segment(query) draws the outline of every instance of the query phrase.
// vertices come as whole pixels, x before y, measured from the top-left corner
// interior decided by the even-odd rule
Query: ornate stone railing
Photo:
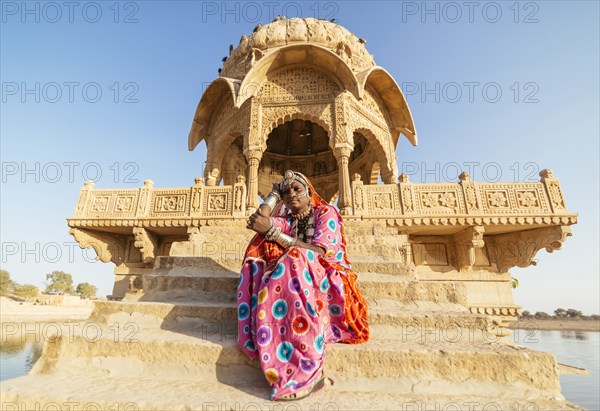
[[[468,173],[461,173],[459,183],[414,184],[408,181],[408,175],[401,174],[398,184],[364,185],[358,174],[354,175],[352,185],[353,212],[355,216],[392,219],[412,216],[415,224],[566,224],[576,224],[576,215],[568,213],[559,183],[550,170],[546,169],[540,173],[541,178],[540,182],[524,183],[478,183],[471,181]]]
[[[539,225],[569,225],[577,223],[577,215],[567,212],[560,184],[549,169],[540,172],[541,182],[523,183],[478,183],[471,181],[468,173],[462,173],[458,183],[410,183],[406,174],[400,175],[398,184],[364,185],[357,173],[352,182],[352,202],[353,214],[348,218],[377,219],[387,219],[395,225]],[[171,188],[154,188],[152,180],[146,180],[140,189],[94,189],[94,182],[86,182],[80,192],[74,216],[68,219],[70,226],[94,226],[103,225],[136,226],[138,221],[148,221],[152,226],[162,221],[174,226],[188,226],[190,220],[233,219],[243,218],[246,214],[246,186],[244,177],[240,176],[234,186],[206,186],[201,178],[197,178],[193,187]]]
[[[204,218],[211,219],[244,217],[246,209],[246,187],[244,177],[239,177],[237,182],[232,186],[205,186],[203,179],[197,178],[194,185],[188,188],[171,188],[157,189],[152,187],[154,183],[150,180],[146,180],[143,187],[136,189],[94,189],[94,182],[86,182],[80,192],[74,216],[68,220],[77,226],[77,219],[129,220],[160,219],[169,219],[173,220],[195,218],[200,219]]]
[[[474,183],[465,172],[457,183],[417,184],[409,182],[407,175],[401,175],[398,184],[365,185],[356,174],[352,183],[352,213],[345,215],[347,229],[353,233],[352,253],[358,260],[371,261],[375,258],[418,268],[418,281],[460,281],[467,297],[466,305],[474,312],[509,318],[514,318],[520,308],[512,300],[509,268],[536,265],[535,255],[541,248],[551,252],[559,249],[571,232],[569,225],[577,223],[577,215],[567,211],[560,185],[550,170],[542,170],[540,183]],[[71,233],[82,248],[94,248],[100,261],[115,263],[115,284],[112,297],[120,298],[131,289],[137,289],[140,276],[152,271],[152,266],[157,256],[195,256],[240,254],[234,242],[247,243],[245,227],[247,194],[245,178],[240,176],[233,186],[206,186],[200,177],[192,187],[156,189],[149,179],[138,189],[95,189],[93,183],[87,182],[80,192],[74,216],[67,220]],[[218,252],[207,252],[209,247],[220,247]]]

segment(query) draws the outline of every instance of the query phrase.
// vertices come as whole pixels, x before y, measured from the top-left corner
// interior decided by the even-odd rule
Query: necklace
[[[292,215],[293,219],[292,228],[296,238],[297,238],[304,242],[309,242],[314,234],[314,222],[313,209],[314,208],[310,207],[304,212],[296,215]]]
[[[312,212],[312,208],[310,205],[306,210],[300,213],[296,214],[292,214],[292,218],[300,220],[305,218]]]

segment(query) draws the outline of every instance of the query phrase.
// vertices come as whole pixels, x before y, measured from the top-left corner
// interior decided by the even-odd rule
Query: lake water
[[[564,331],[529,331],[521,330],[514,333],[513,337],[516,342],[534,350],[553,353],[556,357],[558,362],[565,364],[587,369],[590,375],[560,375],[561,393],[570,401],[588,409],[596,411],[600,410],[600,332]]]
[[[560,379],[563,395],[570,401],[591,410],[600,410],[600,332],[548,331],[532,331],[519,330],[513,336],[514,341],[534,350],[549,352],[555,354],[558,362],[587,369],[590,375],[562,375]],[[9,341],[0,343],[0,381],[12,378],[26,374],[41,355],[43,343],[34,340],[24,341]]]

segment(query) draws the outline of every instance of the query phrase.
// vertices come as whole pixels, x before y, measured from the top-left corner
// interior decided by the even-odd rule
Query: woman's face
[[[303,185],[297,181],[293,181],[291,185],[283,189],[282,192],[283,201],[287,208],[291,210],[293,214],[297,214],[303,212],[308,208],[309,204],[309,198]]]

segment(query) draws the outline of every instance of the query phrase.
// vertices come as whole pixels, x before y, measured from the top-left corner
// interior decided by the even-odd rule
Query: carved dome
[[[297,44],[314,44],[327,49],[341,57],[355,73],[364,71],[375,66],[373,56],[369,54],[365,47],[365,41],[358,38],[352,33],[340,25],[328,21],[311,18],[293,18],[279,17],[271,23],[263,26],[258,25],[250,36],[243,35],[238,46],[232,50],[228,59],[224,63],[221,76],[241,80],[257,61],[274,49]]]

